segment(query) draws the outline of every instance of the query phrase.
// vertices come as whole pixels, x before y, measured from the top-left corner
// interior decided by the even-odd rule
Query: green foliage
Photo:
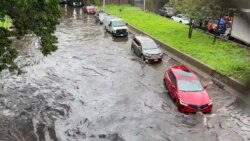
[[[100,0],[92,0],[92,3],[96,6],[101,6],[101,4]]]
[[[197,21],[201,19],[203,19],[207,18],[207,17],[216,19],[219,18],[220,8],[221,4],[220,6],[219,1],[222,1],[220,0],[169,0],[171,1],[167,4],[170,6],[174,7],[177,11],[179,13],[183,13],[188,15],[190,19],[193,19]]]
[[[0,27],[2,27],[6,29],[9,29],[11,27],[12,23],[11,19],[9,18],[11,17],[6,16],[1,20],[0,21]]]
[[[132,25],[140,29],[163,42],[183,52],[188,54],[204,63],[208,64],[209,66],[213,67],[218,71],[222,73],[240,80],[245,81],[250,74],[250,51],[239,47],[235,44],[220,40],[218,40],[214,46],[212,43],[213,37],[202,32],[194,30],[193,39],[188,39],[187,36],[188,26],[181,24],[177,23],[173,21],[151,13],[146,13],[141,10],[137,8],[125,5],[121,6],[123,10],[121,12],[119,11],[120,7],[113,5],[106,6],[106,11],[111,14],[113,14],[122,18],[131,25]]]
[[[33,33],[40,37],[41,41],[40,43],[42,47],[41,49],[44,55],[47,55],[56,50],[58,48],[54,45],[57,41],[56,37],[53,34],[56,28],[56,25],[59,23],[58,20],[60,18],[61,10],[58,4],[59,0],[2,0],[0,7],[0,20],[4,21],[5,16],[8,15],[12,19],[13,23],[12,23],[16,30],[14,34],[11,34],[20,38],[26,34]],[[9,31],[3,28],[1,28],[0,49],[1,47],[0,58],[0,71],[3,69],[8,68],[12,70],[18,67],[13,63],[15,58],[17,57],[17,53],[14,48],[10,49],[10,41],[7,39],[10,35]]]
[[[9,33],[8,30],[2,27],[0,27],[0,72],[5,69],[9,69],[11,71],[15,70],[16,68],[17,70],[17,67],[13,60],[17,57],[17,51],[15,49],[11,48],[10,47],[11,41],[7,38],[9,37]]]

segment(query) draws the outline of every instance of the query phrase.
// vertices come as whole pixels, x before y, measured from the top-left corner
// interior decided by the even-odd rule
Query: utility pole
[[[146,7],[146,0],[144,0],[143,3],[143,9],[145,13]]]
[[[105,9],[105,4],[106,0],[103,0],[103,12]]]

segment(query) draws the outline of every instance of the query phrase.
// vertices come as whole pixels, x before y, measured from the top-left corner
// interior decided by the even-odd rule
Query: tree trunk
[[[190,20],[189,31],[188,38],[192,38],[193,28],[193,19]]]
[[[217,29],[214,33],[214,37],[213,44],[215,44],[216,43],[217,35],[220,35],[219,31],[219,27],[221,20],[221,19],[223,15],[223,9],[221,8],[219,19],[217,25]]]

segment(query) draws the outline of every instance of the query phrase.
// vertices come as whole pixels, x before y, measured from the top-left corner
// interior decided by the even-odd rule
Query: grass
[[[5,16],[4,20],[1,21],[0,19],[0,27],[2,27],[8,29],[10,28],[12,23],[11,19],[7,16]]]
[[[188,39],[188,26],[175,22],[171,20],[154,14],[149,12],[143,12],[141,9],[127,5],[118,6],[116,5],[107,5],[105,10],[109,13],[117,16],[122,18],[131,25],[136,27],[161,41],[177,49],[178,50],[187,54],[214,68],[219,72],[226,75],[234,78],[244,82],[250,77],[250,51],[246,49],[238,47],[237,44],[221,40],[217,40],[216,44],[213,46],[213,36],[208,35],[200,31],[194,30],[192,39]],[[120,9],[122,10],[120,13]]]

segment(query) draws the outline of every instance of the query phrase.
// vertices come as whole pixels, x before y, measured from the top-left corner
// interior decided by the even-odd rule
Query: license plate
[[[154,61],[158,61],[158,59],[154,59]]]
[[[121,34],[122,37],[124,34]]]

